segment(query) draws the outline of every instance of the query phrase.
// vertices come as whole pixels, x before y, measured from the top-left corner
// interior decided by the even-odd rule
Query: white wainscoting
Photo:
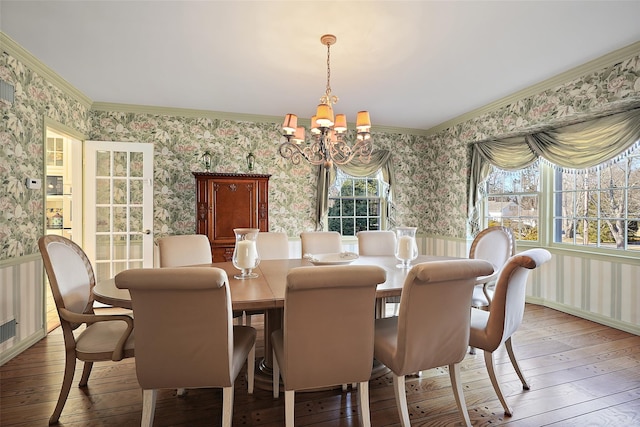
[[[640,260],[621,257],[599,255],[553,248],[547,248],[553,255],[552,260],[531,274],[527,286],[527,302],[541,305],[635,334],[640,336]],[[439,236],[418,236],[418,243],[422,253],[431,255],[467,257],[472,240],[456,239]],[[533,246],[520,245],[518,253]]]
[[[7,262],[0,263],[0,325],[12,319],[16,320],[15,336],[0,344],[0,366],[41,339],[45,336],[44,317],[44,303],[43,266],[40,254],[21,257]]]

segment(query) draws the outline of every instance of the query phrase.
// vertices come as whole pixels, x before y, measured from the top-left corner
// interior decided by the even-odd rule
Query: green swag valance
[[[498,140],[489,140],[473,144],[472,150],[471,169],[468,192],[468,211],[472,234],[479,232],[479,214],[477,205],[480,199],[479,186],[488,176],[492,166],[505,170],[517,170],[525,168],[541,158],[560,169],[578,172],[595,169],[616,161],[620,157],[640,146],[640,108],[550,130],[527,135]]]

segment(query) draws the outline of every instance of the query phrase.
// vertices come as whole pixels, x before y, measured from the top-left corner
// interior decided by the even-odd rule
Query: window
[[[516,240],[538,240],[539,209],[539,170],[537,162],[535,165],[515,172],[501,171],[495,167],[487,180],[485,210],[485,217],[487,221],[487,226],[499,225],[511,228],[514,233]]]
[[[383,180],[380,170],[373,177],[357,177],[351,176],[338,169],[335,183],[329,190],[328,230],[338,232],[345,236],[355,236],[358,231],[367,230],[381,230],[384,219],[385,205],[385,197],[388,192],[388,186]]]
[[[636,150],[615,163],[594,171],[577,174],[568,172],[554,171],[554,241],[576,245],[615,249],[640,251],[640,235],[639,231],[640,215],[640,149]]]
[[[640,253],[640,147],[615,162],[593,171],[567,171],[559,170],[544,162],[539,162],[528,168],[513,172],[493,168],[486,183],[484,202],[484,226],[501,225],[512,228],[517,241],[539,241],[539,232],[546,231],[553,243],[614,250],[626,250]],[[541,202],[550,207],[553,218],[538,215]],[[547,186],[544,179],[552,181]],[[545,193],[544,188],[551,189]]]

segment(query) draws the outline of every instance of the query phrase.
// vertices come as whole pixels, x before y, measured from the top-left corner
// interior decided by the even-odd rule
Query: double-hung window
[[[369,177],[354,177],[337,168],[336,180],[329,190],[328,198],[329,206],[327,218],[328,231],[338,231],[342,236],[355,236],[358,231],[367,230],[381,230],[386,219],[386,196],[388,192],[388,184],[383,180],[381,170]]]

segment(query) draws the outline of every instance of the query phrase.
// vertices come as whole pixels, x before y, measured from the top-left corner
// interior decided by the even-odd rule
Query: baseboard
[[[38,342],[46,336],[46,332],[43,328],[35,333],[23,340],[22,340],[16,345],[0,353],[0,367],[6,363],[30,347]]]
[[[640,325],[636,325],[626,322],[620,321],[594,313],[578,309],[575,307],[543,299],[544,298],[530,297],[526,297],[526,302],[550,308],[572,315],[623,331],[636,335],[640,335]]]

